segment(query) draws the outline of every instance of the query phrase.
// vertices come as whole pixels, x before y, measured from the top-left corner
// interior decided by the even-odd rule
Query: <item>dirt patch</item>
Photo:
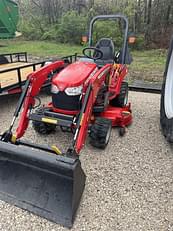
[[[128,77],[129,81],[130,82],[131,82],[135,80],[140,80],[146,82],[161,83],[162,83],[163,79],[163,73],[159,71],[142,71],[130,70],[129,73]]]

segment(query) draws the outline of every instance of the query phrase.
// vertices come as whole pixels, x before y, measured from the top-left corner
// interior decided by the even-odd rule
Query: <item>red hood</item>
[[[53,77],[52,82],[54,84],[62,91],[67,88],[70,87],[74,87],[82,85],[90,75],[95,69],[96,68],[96,64],[95,63],[81,62],[78,61],[69,65],[65,68],[59,73]]]

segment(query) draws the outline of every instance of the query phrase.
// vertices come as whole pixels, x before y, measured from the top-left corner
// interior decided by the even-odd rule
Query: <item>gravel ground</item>
[[[132,105],[134,120],[125,137],[119,137],[117,129],[113,129],[110,142],[105,151],[99,151],[93,148],[87,143],[81,154],[81,160],[83,168],[87,176],[86,186],[81,203],[72,231],[98,231],[125,231],[154,230],[173,231],[173,154],[171,148],[166,142],[160,131],[159,122],[159,107],[160,95],[130,92],[130,98]],[[0,201],[0,230],[5,231],[64,231],[68,229],[15,207]],[[8,126],[18,98],[14,96],[7,99],[3,98],[0,99],[1,110],[0,111],[0,133],[4,131]],[[55,142],[55,134],[48,137],[37,136],[30,126],[26,136],[38,142]],[[58,142],[60,147],[66,146],[70,140],[70,136],[62,133]],[[48,96],[42,96],[46,101]]]

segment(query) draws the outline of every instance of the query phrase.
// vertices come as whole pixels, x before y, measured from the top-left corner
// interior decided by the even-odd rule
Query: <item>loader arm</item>
[[[112,66],[111,64],[107,64],[98,71],[89,82],[88,85],[88,87],[85,96],[80,114],[75,136],[74,137],[74,145],[76,153],[78,153],[78,155],[80,151],[84,145],[88,131],[88,126],[90,122],[93,109],[98,93],[102,85],[105,81],[107,75],[110,71]]]
[[[19,122],[16,131],[15,137],[16,139],[21,138],[24,134],[28,126],[29,120],[29,110],[30,110],[34,107],[35,103],[35,96],[38,95],[42,86],[48,78],[48,75],[54,71],[64,67],[64,61],[57,61],[44,67],[30,74],[29,74],[27,78],[29,82],[26,90],[26,94],[24,94],[23,99],[20,99],[19,101],[21,105],[19,107],[19,111],[22,106],[23,103],[23,110],[20,116]]]

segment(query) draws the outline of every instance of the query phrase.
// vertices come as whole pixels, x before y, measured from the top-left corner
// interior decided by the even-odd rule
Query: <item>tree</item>
[[[173,9],[172,0],[102,0],[48,0],[16,0],[20,6],[21,18],[21,22],[22,26],[20,26],[21,30],[28,28],[27,29],[27,35],[29,34],[29,30],[34,31],[35,26],[35,33],[37,38],[51,38],[57,37],[58,29],[63,27],[61,26],[63,19],[64,15],[72,11],[81,16],[82,21],[84,17],[87,25],[88,25],[90,20],[96,15],[103,14],[110,14],[121,13],[127,16],[129,20],[129,24],[130,30],[134,32],[141,38],[145,35],[145,40],[147,45],[155,44],[160,47],[165,46],[170,38],[170,36],[173,31]],[[69,33],[73,33],[74,27],[72,24],[68,27]],[[49,36],[43,36],[46,32]],[[73,21],[73,14],[71,14],[72,19]],[[81,25],[80,21],[77,22]],[[52,32],[53,36],[50,36]],[[67,26],[63,24],[65,27]]]

